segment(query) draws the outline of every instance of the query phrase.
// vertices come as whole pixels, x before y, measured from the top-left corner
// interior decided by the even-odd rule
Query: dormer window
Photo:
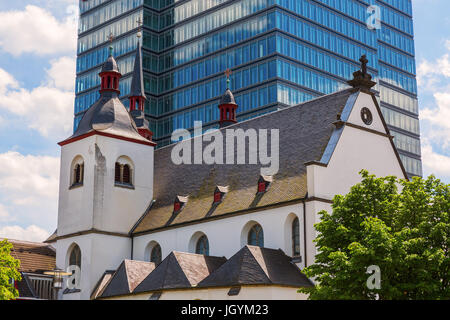
[[[258,184],[257,193],[263,193],[267,192],[273,180],[273,177],[271,176],[265,176],[261,175],[258,181]]]
[[[71,168],[70,187],[71,188],[77,187],[83,185],[84,175],[84,161],[82,157],[80,156],[76,156],[72,162]]]
[[[187,202],[188,198],[186,195],[186,197],[182,196],[178,196],[175,198],[174,205],[174,209],[173,213],[176,214],[180,212],[183,209]]]
[[[122,156],[116,161],[115,165],[115,169],[114,176],[115,186],[133,188],[133,165],[131,161],[128,157]]]
[[[223,200],[225,196],[228,191],[228,187],[227,186],[225,187],[221,186],[217,186],[214,192],[214,203],[217,204],[223,201]]]
[[[266,183],[264,182],[259,182],[258,185],[258,192],[261,193],[266,191]]]

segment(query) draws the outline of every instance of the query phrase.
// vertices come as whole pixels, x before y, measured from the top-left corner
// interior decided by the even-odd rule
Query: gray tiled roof
[[[155,269],[155,264],[152,262],[148,262],[131,260],[125,259],[121,264],[115,273],[114,273],[106,286],[100,296],[101,298],[113,296],[129,294]]]
[[[312,286],[311,282],[300,270],[295,264],[291,262],[291,258],[285,255],[283,251],[247,245],[244,247],[220,267],[197,285],[198,288],[217,287],[227,287],[243,285],[279,285],[297,287],[307,287]]]
[[[154,161],[154,197],[156,201],[151,209],[136,226],[134,233],[144,232],[175,225],[219,216],[235,212],[241,212],[246,210],[304,198],[307,191],[305,162],[320,160],[333,132],[337,128],[333,124],[345,106],[354,89],[349,89],[318,98],[302,104],[284,109],[239,123],[220,130],[225,135],[225,129],[279,129],[279,172],[274,176],[269,190],[262,195],[257,195],[257,183],[261,174],[259,165],[223,165],[191,164],[175,165],[170,159],[175,144],[155,150]],[[216,186],[229,186],[228,193],[221,205],[213,207],[213,196]],[[173,217],[173,202],[176,195],[189,196],[189,200],[181,212]],[[211,142],[202,142],[204,147]]]
[[[142,97],[146,98],[144,91],[143,73],[142,66],[141,44],[138,40],[138,45],[136,51],[135,61],[132,79],[130,92],[130,96],[133,97]]]
[[[308,279],[283,251],[246,245],[228,260],[224,257],[216,257],[173,251],[154,270],[146,269],[148,275],[143,279],[142,265],[136,265],[146,263],[124,260],[129,264],[133,264],[139,276],[135,276],[133,281],[127,273],[125,262],[121,265],[104,287],[103,292],[96,289],[97,297],[102,298],[115,296],[168,290],[173,289],[186,289],[220,287],[229,287],[245,285],[279,285],[299,288],[313,286],[312,282]],[[105,273],[99,283],[104,283]]]
[[[148,140],[141,136],[138,132],[135,123],[127,110],[118,97],[117,92],[102,92],[102,93],[98,101],[91,106],[86,112],[82,118],[75,133],[68,139],[76,138],[77,137],[93,131],[102,132],[124,137],[147,142],[148,144]]]
[[[189,253],[179,252],[174,251],[167,256],[157,267],[154,271],[149,274],[136,288],[132,293],[137,293],[151,291],[156,291],[166,289],[189,288],[194,286],[213,272],[223,264],[227,259],[223,257],[215,257]]]

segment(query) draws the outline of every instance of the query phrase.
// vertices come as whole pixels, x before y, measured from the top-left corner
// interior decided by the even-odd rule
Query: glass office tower
[[[225,69],[232,69],[231,86],[238,104],[238,120],[244,120],[348,87],[346,82],[359,67],[359,58],[365,53],[369,61],[369,71],[378,83],[375,88],[379,93],[381,107],[407,171],[411,175],[421,175],[420,143],[411,0],[84,0],[80,0],[80,12],[74,128],[78,124],[84,111],[98,98],[99,70],[108,53],[108,35],[113,34],[115,38],[112,44],[123,77],[119,87],[126,106],[130,88],[139,21],[143,21],[143,63],[146,94],[148,98],[145,111],[158,146],[169,145],[172,131],[179,128],[192,128],[194,120],[202,120],[205,129],[219,126],[218,101],[226,87]],[[381,29],[370,30],[367,25],[369,5],[377,6],[381,13]]]

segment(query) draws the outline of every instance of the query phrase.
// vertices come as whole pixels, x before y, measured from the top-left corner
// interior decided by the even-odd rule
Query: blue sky
[[[0,236],[33,241],[42,241],[56,228],[59,172],[59,148],[57,143],[69,135],[72,130],[75,73],[77,0],[16,0],[0,2],[0,163]],[[418,77],[424,175],[433,173],[444,181],[450,184],[450,16],[450,0],[413,0],[417,69]]]

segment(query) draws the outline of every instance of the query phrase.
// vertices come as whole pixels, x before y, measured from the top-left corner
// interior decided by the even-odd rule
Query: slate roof
[[[90,297],[91,299],[95,299],[99,297],[101,295],[115,272],[114,270],[106,270],[97,283],[92,292]]]
[[[133,291],[127,278],[125,269],[126,264],[132,264],[136,261],[125,260],[109,280],[107,272],[103,275],[93,292],[91,299],[150,292],[158,292],[173,289],[185,289],[241,286],[246,285],[271,285],[288,286],[296,288],[314,286],[311,282],[282,250],[263,248],[246,245],[228,260],[224,257],[216,257],[173,251],[161,263],[141,281],[143,273],[133,281],[135,287]],[[135,268],[140,270],[140,265],[135,265]],[[143,265],[147,262],[137,262]]]
[[[246,245],[225,263],[197,285],[198,288],[217,287],[227,287],[245,285],[279,285],[297,287],[297,288],[313,286],[312,282],[308,279],[283,251],[279,249],[278,250]]]
[[[220,129],[225,137],[225,129],[279,129],[279,172],[273,176],[273,181],[268,191],[262,195],[257,195],[257,183],[260,176],[260,166],[247,164],[243,165],[193,165],[185,164],[178,166],[171,161],[171,153],[176,144],[155,150],[154,157],[154,188],[154,204],[151,209],[141,220],[133,230],[134,234],[155,230],[175,225],[247,210],[304,198],[307,191],[305,162],[320,160],[335,128],[333,124],[345,106],[354,89],[350,88],[345,90],[315,99],[299,105],[287,108]],[[213,196],[216,186],[228,186],[229,190],[224,200],[220,205],[213,207]],[[173,202],[176,195],[187,195],[189,199],[183,210],[173,217]],[[204,147],[211,142],[203,142]]]
[[[135,61],[132,79],[130,92],[130,96],[133,97],[142,97],[146,98],[144,87],[143,77],[142,62],[141,45],[139,41],[138,40],[138,44],[136,52]]]
[[[14,258],[20,260],[20,265],[19,272],[36,273],[41,274],[46,271],[54,270],[56,265],[56,252],[54,248],[50,244],[16,240],[12,240],[8,239],[8,240],[13,246],[11,253]]]
[[[103,63],[101,71],[102,73],[105,72],[119,72],[119,69],[116,61],[112,55],[113,54],[110,54],[106,61]]]
[[[167,256],[157,267],[154,271],[149,274],[136,288],[132,293],[137,293],[151,291],[157,291],[167,289],[171,289],[192,288],[226,262],[226,258],[222,257],[205,256],[203,255],[188,253],[174,251]]]
[[[75,133],[70,137],[67,140],[75,138],[94,131],[101,132],[114,135],[141,141],[148,143],[150,142],[139,134],[133,119],[125,107],[119,99],[116,92],[107,91],[102,93],[98,101],[93,104],[84,114]]]
[[[111,277],[104,289],[99,296],[103,298],[118,295],[123,295],[131,293],[156,267],[153,262],[148,262],[131,260],[125,259],[121,264],[116,271]]]
[[[236,104],[235,99],[233,94],[229,88],[227,88],[225,92],[222,96],[220,101],[220,105],[223,104]]]

